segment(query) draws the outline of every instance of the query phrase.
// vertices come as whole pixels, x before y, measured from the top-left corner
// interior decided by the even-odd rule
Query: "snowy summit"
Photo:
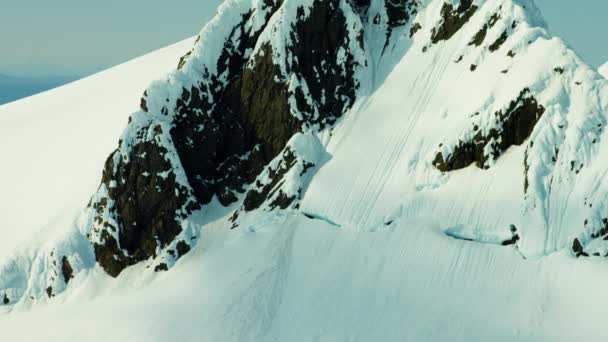
[[[608,159],[601,157],[608,152],[608,81],[549,32],[533,0],[225,0],[197,37],[153,53],[84,80],[0,108],[0,149],[6,165],[0,178],[0,332],[10,341],[107,341],[539,341],[606,340],[608,333],[602,323],[608,312],[608,298],[602,295],[608,280]]]

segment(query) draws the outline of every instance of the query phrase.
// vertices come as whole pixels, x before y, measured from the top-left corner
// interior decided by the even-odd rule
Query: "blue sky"
[[[87,74],[119,63],[198,33],[203,23],[215,13],[217,0],[96,0],[0,0],[2,4],[0,14],[0,73],[24,76],[77,75]],[[608,60],[608,19],[608,0],[535,0],[541,9],[552,31],[566,40],[590,65],[597,66]]]
[[[603,63],[608,62],[608,1],[604,0],[535,0],[549,26],[550,31],[564,39],[585,61],[595,67],[599,67]]]
[[[40,76],[85,74],[115,65],[198,33],[208,18],[215,14],[219,0],[24,0],[0,0],[0,73],[31,77]]]

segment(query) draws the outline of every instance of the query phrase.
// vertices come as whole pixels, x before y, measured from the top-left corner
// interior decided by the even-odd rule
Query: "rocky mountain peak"
[[[606,81],[583,64],[561,41],[549,35],[531,0],[226,0],[215,19],[202,30],[192,50],[176,62],[176,71],[150,85],[139,99],[141,110],[132,114],[115,151],[106,159],[100,185],[71,234],[63,243],[37,254],[45,270],[31,275],[28,267],[13,267],[0,278],[0,294],[8,305],[28,296],[51,297],[64,290],[80,271],[99,265],[113,278],[140,262],[155,271],[167,271],[200,240],[201,218],[211,205],[225,211],[227,229],[241,227],[250,213],[295,212],[339,226],[390,226],[406,208],[418,208],[409,215],[434,217],[436,208],[446,209],[445,232],[452,237],[513,246],[525,257],[544,255],[566,247],[578,255],[607,254],[608,246],[599,241],[607,235],[603,193],[590,189],[591,179],[606,166],[596,157],[604,143],[606,102],[588,94],[606,94]],[[477,179],[463,188],[449,182],[466,172],[476,172]],[[452,195],[455,187],[459,193],[479,192],[470,206]],[[506,212],[487,205],[508,192]],[[502,169],[513,173],[508,189],[501,182]],[[349,190],[333,191],[318,184]],[[313,190],[309,200],[305,196],[310,186]],[[556,209],[572,215],[555,215]],[[367,203],[352,198],[371,198]]]
[[[371,26],[383,29],[385,45],[389,45],[392,31],[407,24],[408,19],[417,12],[416,1],[373,3],[366,1],[231,1],[223,6],[217,19],[204,30],[192,52],[182,58],[179,69],[168,80],[155,83],[143,94],[141,113],[135,113],[118,149],[107,161],[99,193],[92,200],[93,224],[91,235],[97,260],[108,273],[116,277],[126,266],[152,258],[159,258],[163,265],[171,264],[181,255],[175,252],[177,243],[189,245],[196,237],[186,233],[183,223],[193,211],[201,209],[215,197],[224,205],[229,205],[245,195],[245,210],[259,207],[270,195],[270,189],[244,194],[256,177],[276,156],[283,155],[284,163],[292,164],[295,157],[286,144],[297,132],[318,131],[330,127],[352,106],[361,90],[358,74],[364,70],[368,61],[364,37]],[[366,20],[373,13],[374,20]]]

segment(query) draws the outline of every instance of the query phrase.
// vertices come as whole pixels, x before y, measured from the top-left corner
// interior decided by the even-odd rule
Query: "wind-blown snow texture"
[[[76,221],[47,222],[51,237],[45,247],[35,244],[0,265],[0,297],[11,314],[0,329],[17,337],[14,325],[43,315],[64,314],[72,318],[71,307],[91,314],[61,338],[94,338],[87,328],[100,321],[92,319],[125,302],[135,306],[162,308],[163,315],[141,312],[137,334],[118,325],[116,339],[159,340],[183,333],[183,340],[372,340],[565,340],[583,337],[598,340],[607,335],[596,321],[574,317],[604,317],[607,305],[599,297],[607,280],[603,260],[579,261],[576,256],[608,256],[607,159],[601,156],[607,148],[608,81],[588,66],[558,38],[552,37],[531,0],[283,0],[226,0],[173,73],[148,87],[114,151],[107,160],[99,188]],[[69,303],[42,311],[17,312],[46,301]],[[178,294],[174,303],[165,300],[167,294]],[[92,302],[79,307],[77,301],[92,298]],[[195,322],[180,317],[202,317]],[[164,331],[179,324],[183,329]],[[581,298],[569,297],[577,290]]]

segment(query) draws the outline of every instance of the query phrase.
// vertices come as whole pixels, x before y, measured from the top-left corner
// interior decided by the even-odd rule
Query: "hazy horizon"
[[[0,46],[5,47],[0,65],[0,74],[21,78],[28,77],[83,77],[129,60],[197,34],[206,20],[215,13],[217,1],[178,0],[170,2],[134,0],[128,3],[117,0],[109,0],[102,3],[87,3],[76,0],[58,0],[51,3],[40,0],[24,0],[4,5],[0,14],[0,32],[10,32],[10,35],[0,33]],[[580,0],[575,6],[566,0],[535,0],[547,22],[552,33],[561,37],[587,62],[595,68],[608,61],[608,45],[602,44],[604,32],[608,32],[608,23],[603,19],[608,10],[608,3],[594,0]]]
[[[218,1],[175,0],[171,2],[134,0],[127,2],[116,0],[108,0],[96,3],[77,0],[58,0],[51,2],[39,0],[22,0],[3,4],[0,14],[0,44],[3,54],[0,64],[0,73],[17,77],[36,77],[86,75],[102,70],[195,35],[200,31],[204,22],[215,13]]]
[[[15,77],[11,75],[0,74],[0,105],[21,99],[42,92],[61,86],[81,78],[79,75],[66,76],[32,77]]]

